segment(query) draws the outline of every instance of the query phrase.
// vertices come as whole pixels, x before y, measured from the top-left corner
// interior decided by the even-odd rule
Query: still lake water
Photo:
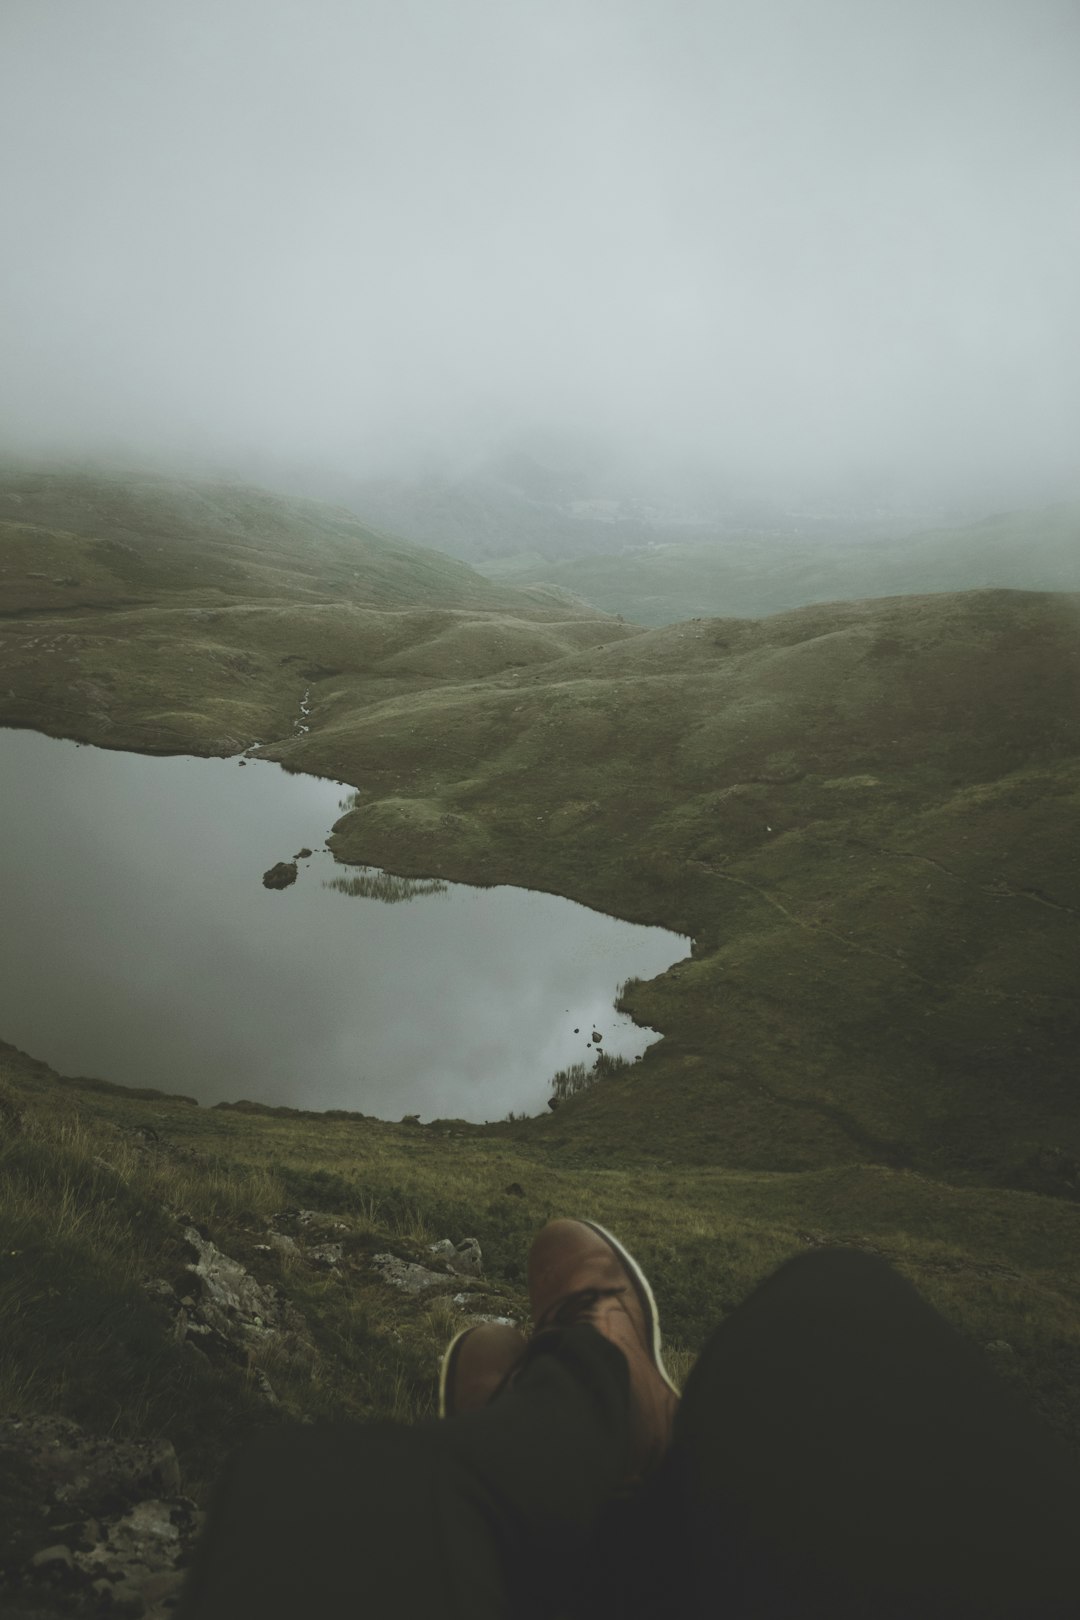
[[[559,897],[508,887],[477,889],[455,884],[393,905],[327,887],[360,871],[335,863],[323,844],[349,788],[258,761],[149,757],[82,746],[23,731],[0,730],[0,1037],[67,1073],[185,1093],[205,1104],[244,1098],[317,1110],[344,1108],[396,1119],[407,1113],[478,1120],[545,1111],[553,1073],[575,1062],[592,1063],[591,1031],[601,1031],[604,1051],[634,1058],[656,1037],[613,1009],[617,987],[629,976],[652,977],[689,953],[689,940],[664,929],[627,924]],[[306,846],[315,851],[288,890],[267,891],[261,874]]]

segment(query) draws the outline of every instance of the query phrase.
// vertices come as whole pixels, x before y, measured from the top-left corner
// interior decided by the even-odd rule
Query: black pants
[[[496,1617],[593,1616],[916,1617],[1075,1617],[1080,1615],[1080,1469],[1068,1451],[990,1370],[982,1358],[888,1265],[853,1250],[824,1250],[787,1262],[715,1331],[688,1380],[669,1454],[644,1488],[629,1496],[619,1490],[626,1458],[628,1383],[623,1355],[591,1327],[580,1324],[536,1340],[513,1389],[479,1413],[408,1427],[386,1424],[281,1427],[242,1449],[225,1472],[186,1591],[182,1620],[263,1620],[279,1616],[392,1616],[399,1620],[492,1620]]]

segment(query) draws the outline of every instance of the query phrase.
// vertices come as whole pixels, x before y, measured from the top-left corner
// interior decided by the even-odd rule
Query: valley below
[[[533,1231],[554,1214],[592,1217],[626,1238],[651,1275],[677,1367],[685,1374],[709,1329],[785,1257],[812,1245],[848,1243],[885,1255],[1034,1402],[1045,1421],[1080,1446],[1080,995],[1080,593],[1000,588],[877,591],[864,570],[855,600],[812,601],[766,617],[699,616],[649,625],[599,610],[558,580],[483,577],[461,562],[367,528],[348,512],[232,486],[40,471],[5,474],[0,493],[0,724],[147,755],[259,756],[352,790],[327,842],[342,877],[363,866],[410,878],[534,889],[691,938],[691,955],[625,988],[620,1005],[661,1037],[639,1061],[532,1115],[488,1124],[332,1117],[250,1098],[241,1106],[196,1107],[196,1089],[55,1074],[36,1054],[0,1047],[5,1213],[0,1305],[11,1328],[0,1365],[0,1411],[34,1413],[141,1442],[164,1435],[175,1448],[186,1495],[199,1505],[227,1447],[269,1415],[415,1416],[431,1410],[438,1353],[468,1312],[524,1320],[523,1260]],[[191,1225],[293,1313],[291,1332],[197,1334]],[[378,1256],[435,1267],[431,1244],[479,1241],[484,1283],[445,1269],[415,1294],[394,1286]],[[6,1570],[24,1569],[39,1533],[20,1509]]]

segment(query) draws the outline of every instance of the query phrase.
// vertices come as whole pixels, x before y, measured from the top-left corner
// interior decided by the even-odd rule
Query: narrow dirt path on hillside
[[[1003,879],[991,884],[976,883],[938,860],[918,852],[904,850],[886,846],[878,846],[856,838],[848,838],[844,842],[872,853],[895,858],[915,861],[931,866],[969,888],[994,898],[1011,898],[1028,900],[1072,917],[1080,916],[1080,910],[1050,896],[1033,886],[1015,887],[1007,883]]]

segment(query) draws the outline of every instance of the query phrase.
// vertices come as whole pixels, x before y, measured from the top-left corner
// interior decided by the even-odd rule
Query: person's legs
[[[308,1614],[330,1617],[393,1614],[396,1620],[476,1620],[549,1614],[579,1578],[578,1561],[601,1508],[626,1473],[629,1439],[627,1367],[623,1356],[588,1325],[548,1332],[533,1343],[511,1385],[483,1410],[420,1425],[288,1425],[265,1433],[235,1456],[221,1481],[184,1595],[181,1620],[264,1620]]]
[[[825,1250],[787,1262],[729,1317],[708,1342],[686,1385],[668,1458],[638,1503],[634,1543],[651,1531],[655,1547],[646,1561],[655,1583],[642,1603],[701,1616],[919,1617],[1031,1617],[1080,1613],[1080,1468],[1067,1450],[988,1367],[983,1357],[886,1263],[853,1250]],[[649,1592],[643,1571],[636,1590]]]

